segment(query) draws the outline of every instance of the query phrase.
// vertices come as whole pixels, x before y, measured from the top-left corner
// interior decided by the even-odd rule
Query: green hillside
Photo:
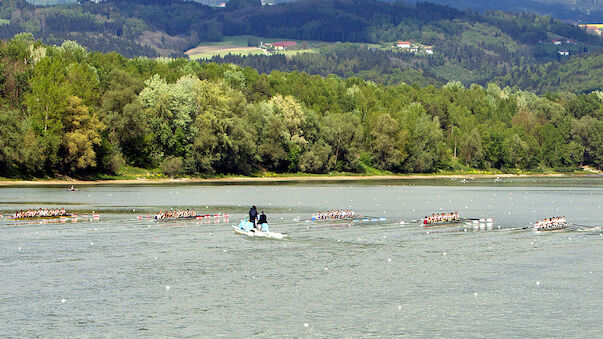
[[[86,2],[79,4],[35,8],[22,0],[4,0],[0,6],[0,18],[10,22],[0,26],[0,38],[10,38],[22,31],[30,32],[45,43],[58,44],[71,39],[91,50],[106,52],[117,51],[125,56],[213,58],[214,62],[230,62],[268,72],[273,70],[300,71],[321,75],[336,74],[343,77],[356,76],[386,84],[415,83],[423,86],[429,84],[444,84],[449,81],[461,80],[466,87],[474,83],[485,85],[492,81],[505,85],[540,91],[555,90],[554,85],[586,92],[602,88],[597,79],[599,68],[580,70],[570,65],[594,65],[603,45],[602,38],[588,34],[581,28],[538,15],[497,12],[480,13],[427,3],[407,4],[400,2],[391,3],[372,0],[311,0],[272,6],[262,6],[258,0],[238,0],[223,8],[205,6],[195,2],[171,0],[110,0],[97,4]],[[228,41],[243,36],[318,42],[317,46],[302,46],[277,53],[255,49],[257,45],[245,46],[233,45],[227,49]],[[542,69],[568,71],[566,81],[555,81],[550,78],[535,77],[524,70],[533,70],[540,75]],[[397,48],[396,43],[401,40],[411,41],[414,50]],[[573,86],[574,79],[580,79],[580,86]],[[560,44],[553,43],[553,39],[560,39]]]

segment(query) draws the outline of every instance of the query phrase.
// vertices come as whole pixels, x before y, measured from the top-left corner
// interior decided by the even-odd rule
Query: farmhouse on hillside
[[[264,47],[269,49],[272,48],[276,50],[284,50],[290,48],[297,47],[297,42],[293,41],[279,41],[281,42],[267,43],[263,44]]]
[[[408,41],[398,41],[397,43],[397,47],[403,49],[410,49],[411,45],[412,44]]]

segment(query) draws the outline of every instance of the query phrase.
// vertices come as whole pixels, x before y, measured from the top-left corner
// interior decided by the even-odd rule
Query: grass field
[[[219,42],[205,42],[196,47],[185,52],[192,60],[205,59],[209,59],[215,56],[224,56],[229,54],[244,55],[255,55],[268,54],[263,50],[256,47],[252,47],[248,46],[248,40],[253,39],[258,41],[271,42],[284,41],[284,40],[297,42],[299,46],[304,48],[269,52],[273,54],[283,54],[287,56],[292,56],[301,53],[319,53],[318,47],[335,44],[328,42],[314,41],[296,40],[284,38],[265,38],[249,35],[241,35],[239,36],[230,36],[224,37],[224,40]]]
[[[286,56],[292,56],[303,53],[319,53],[319,50],[315,48],[311,48],[313,49],[304,49],[286,50],[270,52],[273,54],[283,54]]]
[[[603,29],[603,23],[591,23],[587,24],[581,24],[580,27],[593,26],[600,28],[598,29]]]
[[[0,25],[10,24],[8,23],[10,23],[10,20],[6,19],[0,19]]]
[[[265,51],[256,47],[242,47],[226,46],[228,47],[210,49],[212,48],[202,49],[198,50],[193,53],[186,52],[192,60],[206,59],[210,59],[215,56],[223,57],[229,54],[236,55],[264,55]],[[194,48],[198,49],[199,47]]]

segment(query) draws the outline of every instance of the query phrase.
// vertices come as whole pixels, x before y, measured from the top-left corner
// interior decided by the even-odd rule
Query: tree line
[[[0,44],[0,175],[25,177],[64,174],[84,176],[118,172],[125,164],[146,168],[161,168],[167,174],[211,175],[227,173],[252,174],[265,171],[319,173],[335,171],[364,172],[375,169],[401,173],[433,172],[466,166],[507,170],[553,168],[562,169],[585,165],[601,168],[603,163],[602,131],[603,93],[576,94],[561,92],[539,96],[534,93],[491,84],[466,88],[460,82],[450,82],[440,87],[399,84],[388,86],[352,77],[346,79],[333,75],[325,77],[299,72],[261,74],[249,67],[242,68],[233,64],[199,63],[184,59],[126,58],[116,53],[89,52],[77,43],[68,41],[59,46],[46,46],[27,34],[22,34]]]

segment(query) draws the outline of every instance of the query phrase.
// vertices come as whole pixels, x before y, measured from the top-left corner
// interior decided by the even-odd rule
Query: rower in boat
[[[426,225],[445,223],[454,222],[460,220],[458,213],[459,212],[451,212],[449,213],[437,213],[433,214],[430,216],[425,216],[423,219],[423,224]]]
[[[164,219],[179,219],[194,218],[198,215],[197,214],[195,210],[185,209],[187,210],[183,210],[169,211],[170,210],[160,211],[157,215],[153,218],[159,220]]]
[[[350,219],[355,217],[355,214],[353,210],[350,210],[347,209],[343,210],[334,210],[323,212],[321,211],[312,215],[312,216],[308,219],[312,221],[321,220],[325,220],[346,219]]]
[[[14,218],[51,218],[55,217],[68,216],[68,215],[64,208],[58,209],[44,209],[40,208],[37,210],[24,210],[18,211],[14,214]]]
[[[565,216],[561,217],[554,217],[542,219],[538,220],[533,226],[533,230],[539,231],[556,230],[565,229],[567,226],[567,224]]]

